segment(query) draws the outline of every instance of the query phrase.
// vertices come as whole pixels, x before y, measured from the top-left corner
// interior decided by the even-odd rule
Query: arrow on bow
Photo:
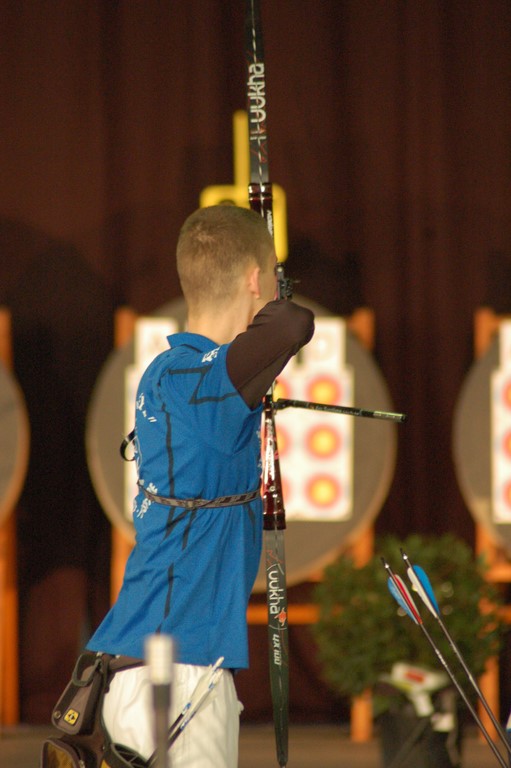
[[[289,702],[288,625],[284,530],[286,525],[277,446],[272,391],[264,399],[264,427],[263,448],[264,460],[263,483],[263,534],[267,590],[270,681],[273,706],[277,756],[280,767],[285,768],[288,760],[288,716]],[[247,73],[247,103],[250,161],[249,203],[251,209],[260,214],[266,221],[270,234],[274,235],[272,186],[269,181],[266,118],[266,85],[260,9],[258,0],[247,0],[245,30]],[[277,268],[278,298],[290,298],[290,283],[284,276],[284,268],[280,263]]]

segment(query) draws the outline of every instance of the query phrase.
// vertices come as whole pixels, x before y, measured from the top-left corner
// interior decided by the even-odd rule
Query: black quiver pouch
[[[78,657],[71,679],[53,710],[51,718],[52,724],[59,730],[71,735],[90,735],[94,730],[96,711],[106,689],[108,673],[108,663],[112,657],[105,655],[86,651]]]
[[[43,744],[39,768],[140,768],[144,768],[147,764],[139,755],[126,748],[112,744],[103,723],[102,716],[103,699],[113,674],[117,671],[142,664],[140,660],[117,657],[85,651],[77,660],[71,679],[53,710],[51,719],[53,724],[63,735],[47,739]]]

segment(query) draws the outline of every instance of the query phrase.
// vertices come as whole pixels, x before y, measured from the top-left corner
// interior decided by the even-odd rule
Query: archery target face
[[[276,412],[276,429],[287,520],[347,520],[352,514],[353,488],[353,439],[352,418],[348,416],[290,407]],[[315,335],[299,356],[291,360],[278,379],[274,394],[275,401],[280,398],[302,400],[327,404],[351,406],[353,402],[353,370],[345,364],[345,324],[341,318],[317,318]]]

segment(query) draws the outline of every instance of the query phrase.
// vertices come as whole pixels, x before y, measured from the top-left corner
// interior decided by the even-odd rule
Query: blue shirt
[[[247,603],[258,570],[262,535],[262,504],[259,497],[248,504],[233,507],[189,510],[165,506],[148,500],[141,491],[133,502],[136,543],[128,561],[122,588],[117,601],[87,645],[89,649],[143,658],[144,637],[157,631],[171,634],[177,643],[177,659],[182,663],[207,665],[224,655],[223,667],[243,668],[248,666],[246,615]],[[227,345],[217,346],[211,340],[195,334],[181,333],[169,337],[170,349],[159,355],[144,372],[137,392],[135,449],[140,483],[154,494],[182,499],[197,498],[211,499],[258,489],[260,478],[260,440],[261,406],[251,411],[230,381],[226,368]]]

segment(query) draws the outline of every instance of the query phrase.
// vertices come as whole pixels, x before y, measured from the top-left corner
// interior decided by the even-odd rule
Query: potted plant
[[[396,667],[402,671],[410,664],[427,674],[445,674],[438,658],[423,632],[396,603],[387,586],[388,575],[381,561],[382,555],[393,570],[409,584],[401,554],[402,548],[413,563],[421,566],[429,577],[445,624],[475,678],[481,675],[489,658],[499,654],[505,628],[497,610],[502,601],[498,589],[486,580],[484,563],[474,557],[470,548],[463,540],[448,534],[441,536],[411,535],[402,540],[390,535],[378,539],[373,558],[364,567],[356,567],[349,556],[343,555],[326,568],[323,579],[314,592],[314,599],[319,609],[319,620],[312,628],[324,679],[336,693],[353,698],[372,688],[374,716],[381,726],[388,723],[396,713],[404,736],[394,735],[389,738],[399,750],[401,741],[415,726],[407,717],[418,722],[417,729],[423,739],[417,739],[419,749],[425,738],[432,738],[433,719],[418,711],[406,685],[400,685]],[[465,682],[460,666],[438,623],[416,596],[415,601],[430,635],[460,682]],[[457,765],[455,759],[447,753],[441,758],[430,743],[422,756],[417,754],[398,765],[428,768]],[[426,692],[434,701],[434,708],[441,708],[446,704],[438,701],[441,696],[455,700],[447,675],[444,686],[439,683]],[[385,766],[393,763],[384,734],[382,727]],[[469,687],[463,685],[468,695]]]

